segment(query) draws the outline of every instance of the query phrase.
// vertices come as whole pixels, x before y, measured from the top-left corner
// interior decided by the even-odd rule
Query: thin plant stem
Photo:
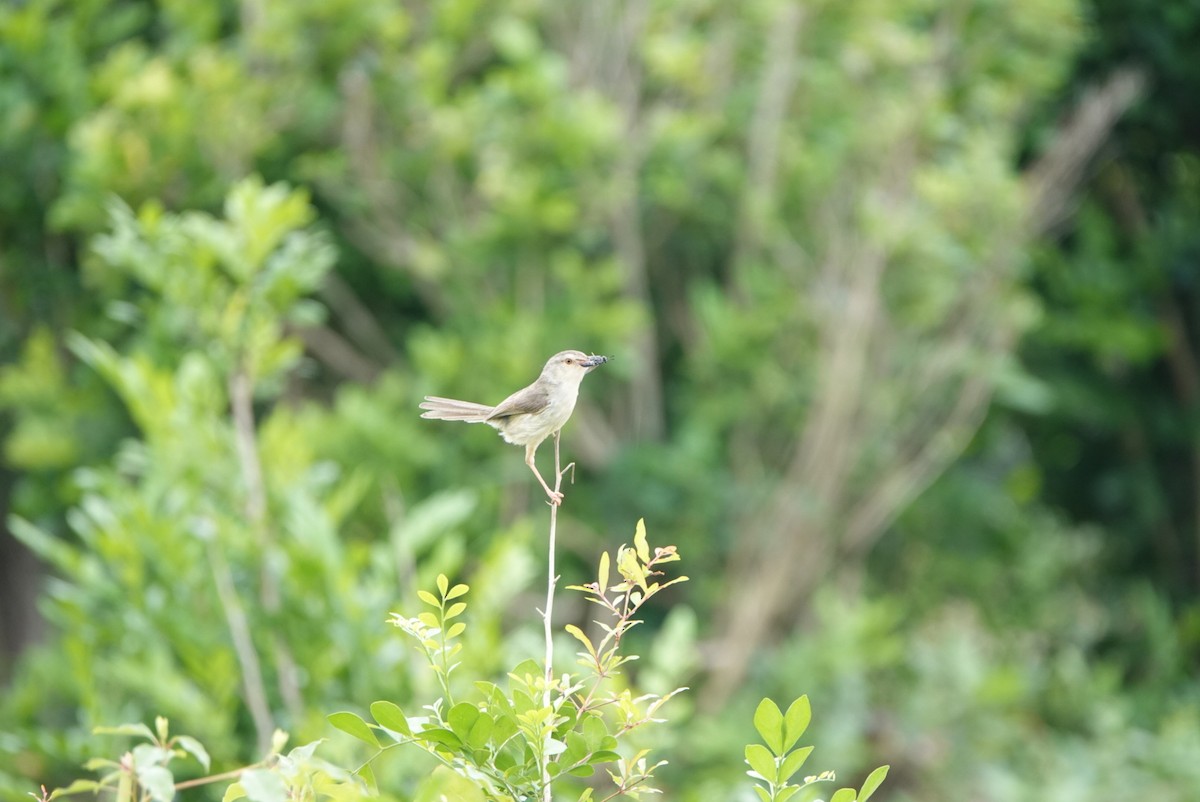
[[[555,561],[557,513],[560,504],[551,503],[551,510],[548,550],[548,571],[546,603],[544,609],[545,669],[543,699],[543,706],[547,708],[551,707],[552,697],[551,688],[554,676],[553,661],[553,642],[552,619],[554,596],[557,578]],[[548,764],[550,759],[543,748],[542,766],[543,802],[552,802],[552,797]],[[555,467],[555,493],[560,490],[562,479],[559,432],[554,432]]]
[[[231,636],[235,652],[240,666],[245,700],[255,726],[259,752],[266,752],[270,745],[275,725],[268,705],[261,666],[253,641],[244,608],[238,596],[231,570],[218,544],[210,541],[208,550],[209,560],[219,598]]]
[[[267,496],[263,470],[259,454],[253,405],[253,379],[241,358],[229,379],[229,397],[236,438],[237,453],[246,490],[245,512],[258,540],[263,559],[261,578],[261,600],[265,611],[272,615],[278,613],[281,606],[280,591],[270,565],[271,532],[267,514]],[[289,646],[283,638],[272,632],[271,640],[278,676],[279,689],[293,721],[301,720],[303,704],[299,688],[299,672]],[[272,732],[266,732],[265,737],[269,739]]]

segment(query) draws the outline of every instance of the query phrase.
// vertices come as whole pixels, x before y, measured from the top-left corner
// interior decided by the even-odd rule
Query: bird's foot
[[[547,503],[552,506],[560,506],[565,495],[563,493],[555,491],[548,491],[549,499]]]

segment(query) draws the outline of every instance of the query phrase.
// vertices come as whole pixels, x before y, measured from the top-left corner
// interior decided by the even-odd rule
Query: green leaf
[[[374,702],[370,706],[370,713],[378,724],[388,730],[410,736],[412,733],[406,717],[399,706],[389,701],[383,700]]]
[[[606,551],[602,553],[599,564],[598,581],[598,587],[599,593],[603,595],[607,591],[610,572],[610,558],[608,552]]]
[[[373,792],[378,793],[378,783],[370,763],[365,763],[356,772],[362,779],[369,789]]]
[[[136,771],[139,784],[148,792],[151,798],[157,802],[171,802],[175,794],[174,779],[169,769],[159,765],[149,765]]]
[[[488,714],[482,713],[471,728],[465,739],[468,745],[475,749],[481,749],[485,747],[489,741],[494,727],[494,721]]]
[[[443,574],[439,573],[437,577],[436,582],[439,591],[443,598],[445,598],[448,592],[449,584],[448,578]]]
[[[767,745],[775,755],[782,755],[785,751],[783,747],[784,739],[784,718],[779,708],[774,701],[765,697],[760,703],[754,715],[753,722],[756,729]]]
[[[264,769],[251,769],[242,773],[240,780],[248,798],[254,802],[286,802],[287,796],[287,791],[282,778],[277,772]]]
[[[772,802],[771,796],[767,789],[760,785],[754,785],[753,788],[763,802]]]
[[[331,714],[326,719],[336,728],[368,744],[378,748],[380,745],[374,733],[363,719],[353,712],[344,711]]]
[[[588,759],[588,763],[594,765],[616,761],[620,759],[620,754],[611,750],[600,750],[591,754]]]
[[[776,794],[773,802],[785,802],[801,790],[802,786],[794,785],[790,786],[787,786],[779,790]]]
[[[646,536],[644,519],[639,519],[636,526],[635,533],[634,542],[637,554],[642,563],[648,563],[651,558]]]
[[[149,727],[141,723],[128,723],[117,726],[109,727],[103,726],[94,728],[92,733],[107,735],[141,736],[150,741],[155,741],[155,736]]]
[[[469,591],[469,585],[460,583],[451,588],[446,595],[446,599],[449,600],[456,598],[465,594]]]
[[[872,771],[863,783],[858,794],[858,802],[866,802],[884,781],[890,768],[887,764],[879,767]]]
[[[583,644],[589,653],[594,657],[597,655],[594,647],[590,640],[580,628],[571,624],[565,625],[565,630]]]
[[[416,737],[431,743],[442,744],[457,750],[462,748],[462,741],[453,731],[443,728],[434,727],[425,729],[414,735]]]
[[[490,737],[491,741],[498,746],[508,740],[519,731],[519,726],[515,720],[509,715],[507,714],[496,717]]]
[[[774,757],[768,749],[760,744],[751,744],[745,748],[745,760],[756,773],[772,784],[778,783],[778,772]]]
[[[446,720],[452,730],[461,740],[465,741],[472,728],[481,715],[479,709],[472,704],[465,702],[460,702],[452,707],[447,715]]]
[[[784,758],[780,766],[779,775],[779,782],[785,782],[801,768],[813,750],[813,746],[807,746],[790,753]]]
[[[99,783],[93,780],[77,779],[65,787],[56,789],[51,793],[49,798],[52,800],[59,797],[78,793],[86,791],[96,791],[101,787]]]
[[[425,590],[418,590],[417,593],[419,599],[429,605],[440,608],[441,604],[440,600],[430,592]]]
[[[798,740],[806,730],[811,719],[811,707],[807,695],[803,695],[795,700],[789,707],[784,719],[784,751],[791,750]]]
[[[234,802],[245,797],[246,793],[244,788],[240,782],[234,782],[226,789],[221,802]]]
[[[206,750],[199,741],[192,737],[184,735],[179,736],[175,739],[179,746],[194,757],[204,768],[206,771],[210,770],[210,757]]]
[[[443,620],[449,620],[461,614],[467,607],[466,603],[462,602],[456,602],[449,607],[444,614]]]
[[[856,793],[854,789],[850,788],[841,788],[831,796],[829,802],[855,802]]]
[[[600,748],[603,739],[609,735],[608,730],[603,720],[600,716],[593,713],[588,713],[582,720],[580,729],[589,750],[594,751]]]
[[[447,630],[447,638],[455,638],[462,634],[466,630],[467,626],[465,622],[454,622]]]
[[[579,777],[590,777],[595,773],[595,769],[591,765],[583,764],[570,769],[566,774]]]

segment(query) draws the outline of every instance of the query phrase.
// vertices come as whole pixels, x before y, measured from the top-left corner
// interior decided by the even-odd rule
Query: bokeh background
[[[427,392],[493,403],[532,380],[549,354],[572,347],[616,357],[587,379],[563,448],[579,469],[559,519],[563,582],[586,582],[600,552],[628,541],[644,516],[652,544],[677,544],[691,581],[660,597],[635,641],[634,682],[652,692],[688,685],[653,738],[667,800],[752,800],[741,761],[756,700],[811,695],[813,765],[854,783],[880,762],[893,765],[881,800],[993,800],[1200,799],[1200,3],[1195,0],[739,0],[411,0],[8,0],[0,10],[0,778],[4,800],[81,775],[84,759],[107,750],[90,728],[162,715],[209,746],[219,768],[253,759],[273,725],[349,764],[356,752],[323,718],[386,697],[404,704],[436,694],[416,655],[383,621],[442,571],[474,587],[464,673],[492,677],[540,650],[536,601],[544,573],[546,507],[519,454],[488,429],[420,421],[415,405]],[[389,769],[391,797],[412,799],[427,764],[399,761]],[[564,596],[559,623],[587,621],[588,609]]]

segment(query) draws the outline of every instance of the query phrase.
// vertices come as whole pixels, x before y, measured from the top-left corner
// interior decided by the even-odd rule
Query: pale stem
[[[550,708],[552,701],[551,686],[554,678],[552,617],[555,587],[557,579],[555,561],[557,512],[560,505],[551,503],[550,507],[551,511],[548,552],[548,573],[546,603],[544,609],[545,669],[543,700],[543,707]],[[542,762],[543,802],[551,802],[552,798],[548,765],[549,757],[543,748]],[[561,466],[559,432],[554,432],[555,471],[555,492],[560,491],[563,474]]]

